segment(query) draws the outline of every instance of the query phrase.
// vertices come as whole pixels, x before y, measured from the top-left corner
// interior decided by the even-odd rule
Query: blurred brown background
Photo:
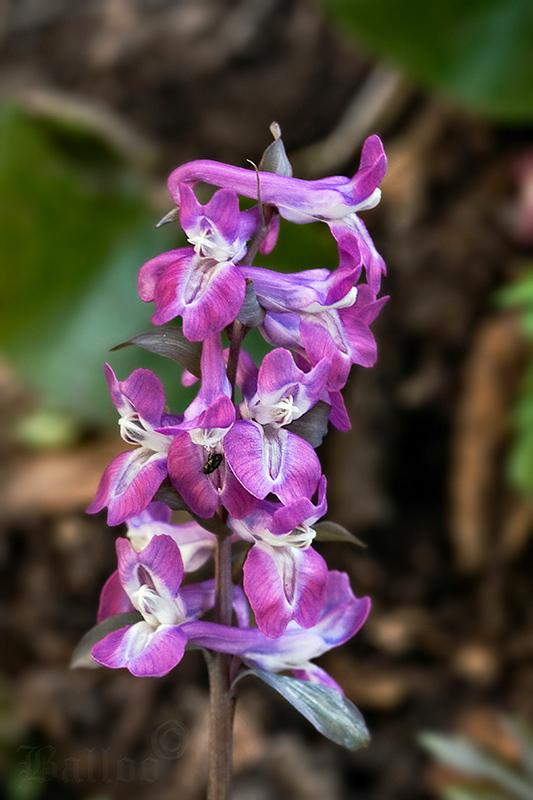
[[[366,751],[350,754],[321,738],[282,701],[251,681],[244,686],[236,724],[235,800],[423,800],[437,796],[450,777],[420,750],[415,737],[421,729],[455,730],[480,738],[513,760],[517,753],[497,724],[503,711],[533,718],[532,502],[512,486],[505,472],[513,406],[531,350],[516,312],[497,308],[493,293],[519,275],[530,257],[533,238],[527,219],[528,168],[523,156],[531,142],[531,129],[486,122],[423,90],[363,52],[308,0],[84,0],[16,0],[3,3],[0,90],[31,117],[70,115],[86,120],[147,174],[153,224],[170,206],[164,183],[168,170],[188,159],[212,158],[240,165],[258,158],[270,140],[269,123],[278,120],[298,177],[355,172],[363,138],[373,131],[381,134],[390,160],[381,205],[364,217],[389,267],[384,289],[391,298],[374,327],[381,355],[374,370],[355,369],[345,392],[354,427],[348,435],[331,431],[322,451],[329,488],[329,517],[345,525],[368,543],[366,551],[322,544],[329,566],[349,571],[355,593],[372,595],[373,615],[356,639],[321,662],[363,712],[374,740]],[[68,442],[43,449],[12,434],[22,418],[38,405],[12,362],[0,374],[2,421],[0,510],[2,571],[0,741],[4,788],[8,798],[201,798],[204,792],[207,683],[201,656],[191,652],[167,678],[139,680],[124,672],[68,670],[71,649],[94,621],[100,588],[114,567],[114,532],[103,519],[84,516],[106,462],[122,448],[118,435],[93,425]],[[152,735],[173,719],[188,729],[188,747],[180,758],[163,757]],[[142,259],[131,260],[131,292]],[[293,269],[329,265],[304,261]]]

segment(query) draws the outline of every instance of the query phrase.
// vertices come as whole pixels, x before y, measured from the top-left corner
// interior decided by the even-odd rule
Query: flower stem
[[[235,700],[230,691],[230,670],[231,656],[223,653],[212,653],[208,662],[210,685],[209,775],[207,800],[231,800],[232,775],[233,723]],[[217,536],[216,558],[215,621],[225,625],[231,625],[233,584],[231,578],[231,537]]]
[[[235,706],[235,699],[231,692],[231,679],[230,670],[232,657],[228,654],[213,652],[208,660],[210,688],[209,770],[207,800],[231,800],[232,784],[233,722]],[[218,534],[215,553],[215,590],[214,621],[220,624],[230,626],[232,622],[233,590],[231,551],[231,535]],[[230,348],[227,369],[228,378],[232,387],[232,394],[234,399],[237,369],[241,344],[247,328],[236,320],[229,330]],[[227,521],[227,510],[220,506],[219,514],[223,522]]]

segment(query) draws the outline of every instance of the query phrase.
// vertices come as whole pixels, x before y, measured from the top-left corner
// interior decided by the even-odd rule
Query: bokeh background
[[[114,567],[114,534],[102,518],[84,515],[105,464],[122,448],[101,365],[108,358],[122,379],[136,366],[150,366],[163,378],[175,412],[189,401],[173,366],[132,347],[109,354],[110,347],[149,327],[150,310],[136,297],[135,277],[144,260],[183,241],[173,225],[155,231],[155,222],[172,207],[164,182],[170,169],[191,158],[212,158],[243,166],[270,143],[269,123],[279,122],[297,177],[354,173],[364,138],[374,131],[382,136],[390,160],[381,205],[364,217],[389,267],[383,291],[391,298],[374,327],[381,355],[374,370],[354,369],[345,393],[354,426],[349,435],[331,431],[321,451],[329,483],[329,515],[367,542],[366,550],[331,544],[319,547],[331,566],[349,571],[355,592],[373,596],[373,615],[354,641],[320,661],[362,711],[373,736],[370,747],[352,755],[325,740],[264,686],[244,682],[236,723],[235,800],[471,800],[533,797],[533,781],[521,754],[533,752],[527,726],[533,719],[533,351],[533,8],[528,0],[405,1],[385,0],[88,0],[4,0],[0,5],[0,569],[0,764],[3,795],[11,800],[142,798],[196,800],[204,797],[207,683],[201,656],[192,651],[168,678],[139,680],[122,671],[68,670],[71,650],[94,621],[100,588]],[[276,269],[294,270],[336,265],[336,249],[325,227],[286,225],[269,263]],[[469,738],[452,758],[449,740],[432,739],[432,756],[419,738],[426,731]],[[492,753],[481,769],[476,742]],[[474,769],[482,775],[466,779],[457,766]]]

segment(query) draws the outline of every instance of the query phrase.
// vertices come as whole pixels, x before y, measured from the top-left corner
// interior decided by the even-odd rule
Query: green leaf
[[[70,665],[72,669],[82,667],[95,668],[101,666],[92,658],[91,651],[94,645],[110,633],[121,628],[137,623],[143,619],[142,615],[137,611],[132,611],[114,615],[97,624],[86,633],[80,641],[73,652]]]
[[[286,426],[286,429],[306,440],[314,449],[322,444],[323,439],[327,432],[329,415],[331,411],[331,406],[323,401],[318,401],[315,405],[300,417]]]
[[[174,325],[161,328],[157,328],[135,336],[111,349],[115,351],[131,345],[136,345],[148,351],[171,359],[190,372],[198,378],[201,378],[200,363],[202,351],[202,342],[190,342],[183,334],[180,326]]]
[[[489,790],[480,790],[472,787],[454,786],[446,787],[443,791],[443,796],[444,800],[506,800],[509,796],[508,794],[504,798],[500,792],[496,792]]]
[[[430,732],[423,732],[419,737],[420,744],[446,765],[470,775],[490,780],[513,794],[521,800],[530,800],[533,795],[533,785],[525,780],[495,754],[487,752],[464,736],[446,736]]]
[[[319,732],[336,743],[350,750],[357,750],[369,744],[370,737],[361,714],[354,704],[338,691],[332,688],[312,683],[283,675],[271,673],[260,669],[251,669],[242,674],[253,674],[262,680],[279,693],[311,723]]]
[[[325,520],[313,525],[313,528],[316,532],[316,541],[323,542],[342,542],[356,545],[362,547],[366,547],[367,545],[341,525],[331,521]]]
[[[435,0],[428,2],[421,0],[322,0],[332,15],[351,28],[357,39],[381,57],[398,66],[423,85],[441,90],[468,108],[498,119],[518,122],[530,120],[533,116],[533,5],[529,0]]]
[[[533,785],[533,727],[524,720],[518,717],[505,716],[502,720],[502,726],[512,737],[518,744],[521,750],[522,758],[525,770]]]

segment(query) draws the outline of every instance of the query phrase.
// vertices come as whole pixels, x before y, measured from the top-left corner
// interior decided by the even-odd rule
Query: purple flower
[[[375,363],[377,352],[375,339],[369,327],[386,301],[386,297],[376,301],[375,294],[366,284],[355,286],[360,274],[360,262],[346,245],[346,236],[339,242],[340,266],[334,271],[319,269],[290,274],[278,274],[261,268],[247,267],[243,270],[246,277],[252,280],[259,303],[267,312],[262,328],[265,338],[272,344],[291,348],[315,365],[323,357],[329,357],[333,364],[327,385],[335,390],[344,387],[352,363],[368,367]]]
[[[336,571],[329,571],[326,591],[317,621],[311,628],[305,629],[293,620],[289,623],[284,633],[279,638],[269,638],[260,629],[248,628],[231,628],[207,622],[186,624],[188,635],[198,645],[214,650],[238,655],[249,666],[275,672],[290,670],[296,678],[331,687],[342,693],[342,689],[324,670],[313,664],[312,660],[349,640],[363,625],[370,610],[370,597],[356,598],[351,589],[347,574]]]
[[[172,439],[171,428],[181,421],[181,417],[169,415],[164,412],[165,402],[164,390],[158,378],[148,369],[137,369],[123,382],[118,381],[111,367],[106,363],[105,372],[113,402],[121,416],[119,423],[122,437],[128,444],[137,445],[136,449],[122,453],[109,464],[102,477],[93,502],[87,511],[94,513],[108,506],[108,525],[116,525],[142,512],[151,500],[167,474],[167,454]]]
[[[251,375],[247,374],[247,388],[239,410],[243,419],[235,423],[225,437],[224,450],[229,465],[243,486],[257,498],[262,499],[273,491],[285,505],[303,497],[311,497],[316,490],[321,473],[320,463],[313,448],[308,442],[285,428],[291,421],[299,418],[317,402],[324,390],[332,364],[326,357],[306,374],[297,367],[290,352],[283,349],[276,349],[266,355],[258,372],[256,383]]]
[[[231,400],[231,388],[226,374],[219,333],[204,341],[201,361],[202,381],[199,394],[186,411],[183,422],[173,431],[175,435],[168,453],[168,468],[170,480],[194,513],[205,518],[213,516],[219,506],[223,504],[233,516],[240,517],[246,516],[257,502],[256,497],[246,489],[235,476],[225,456],[224,441],[235,421],[235,408]]]
[[[244,300],[245,290],[245,279],[236,263],[246,254],[246,242],[253,234],[260,220],[256,210],[240,212],[235,192],[225,189],[217,191],[206,206],[202,206],[197,200],[191,187],[183,184],[181,192],[180,222],[192,246],[164,253],[148,261],[140,270],[138,284],[139,296],[146,302],[154,301],[157,311],[153,318],[154,324],[162,324],[177,316],[182,315],[184,335],[191,341],[200,341],[213,334],[221,331],[236,318]]]
[[[153,502],[140,514],[126,521],[128,538],[134,550],[138,552],[144,549],[154,536],[165,535],[171,536],[179,548],[185,572],[192,572],[200,568],[213,554],[216,544],[216,536],[207,531],[194,521],[177,524],[171,524],[171,510],[164,504],[160,502]]]
[[[319,490],[319,500],[316,507],[308,498],[302,498],[286,506],[267,501],[260,502],[248,517],[242,520],[229,520],[230,527],[243,539],[255,543],[248,554],[243,568],[245,592],[253,609],[259,629],[268,637],[279,637],[292,619],[307,629],[315,624],[319,615],[326,589],[328,570],[324,559],[310,546],[316,534],[311,525],[326,512],[326,480],[322,477]]]
[[[110,633],[92,647],[93,658],[99,663],[112,668],[126,667],[132,674],[140,676],[162,676],[171,670],[182,658],[188,638],[181,626],[190,619],[196,618],[214,603],[214,587],[212,581],[180,589],[183,573],[183,565],[179,549],[171,537],[163,534],[154,537],[141,552],[137,553],[126,539],[117,539],[118,571],[112,575],[103,588],[98,617],[100,622],[112,615],[125,611],[137,610],[142,614],[143,620]]]
[[[380,199],[379,185],[386,171],[386,158],[380,138],[374,134],[366,140],[363,146],[359,171],[350,179],[344,176],[335,176],[313,181],[306,181],[283,175],[265,172],[259,172],[259,187],[261,203],[277,207],[281,216],[294,223],[305,223],[321,220],[329,225],[338,242],[345,233],[349,234],[355,246],[361,251],[371,287],[375,293],[379,290],[381,275],[386,270],[383,260],[376,250],[365,226],[356,213],[376,206]],[[177,204],[182,205],[183,183],[193,184],[202,181],[218,186],[228,187],[245,196],[258,199],[258,179],[254,171],[206,160],[199,160],[182,165],[171,173],[168,184],[170,193]]]

